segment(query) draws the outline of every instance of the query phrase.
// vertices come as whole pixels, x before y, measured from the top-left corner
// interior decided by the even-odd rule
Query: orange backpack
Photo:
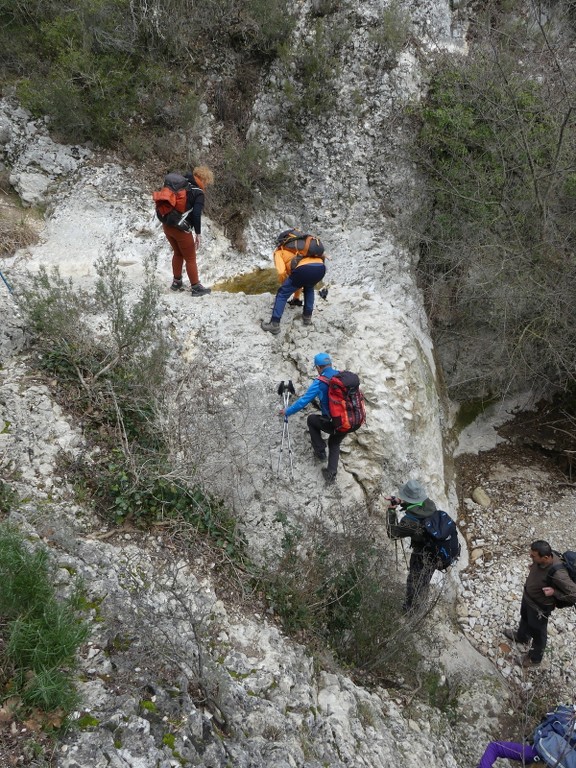
[[[190,182],[182,175],[175,173],[169,173],[164,180],[164,186],[158,191],[153,192],[152,197],[154,201],[158,219],[165,224],[176,227],[184,231],[190,231],[190,226],[186,221],[186,216],[191,211],[186,210],[188,191],[192,189]]]
[[[318,258],[324,260],[325,256],[324,253],[325,249],[321,239],[313,235],[307,234],[297,229],[289,229],[281,233],[276,237],[275,244],[277,248],[292,252],[295,255],[291,261],[291,269],[294,270],[303,258]]]

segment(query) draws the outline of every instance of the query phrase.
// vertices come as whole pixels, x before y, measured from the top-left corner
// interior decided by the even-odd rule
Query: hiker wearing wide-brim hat
[[[400,487],[397,497],[388,497],[389,504],[388,515],[388,535],[393,539],[410,538],[411,551],[403,611],[408,612],[426,605],[430,581],[436,568],[436,560],[435,553],[421,521],[433,515],[436,510],[436,505],[428,496],[425,486],[416,479],[410,479]],[[398,521],[396,511],[399,507],[404,514]]]

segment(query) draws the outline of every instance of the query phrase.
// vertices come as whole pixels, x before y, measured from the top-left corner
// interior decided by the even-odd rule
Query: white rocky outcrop
[[[297,224],[317,230],[330,251],[328,300],[317,300],[313,327],[303,327],[297,310],[286,309],[278,338],[260,331],[259,320],[269,316],[272,294],[248,295],[217,291],[201,299],[170,291],[170,250],[152,213],[150,194],[135,170],[76,148],[55,145],[41,124],[6,100],[0,101],[0,146],[11,182],[25,203],[47,205],[46,222],[38,244],[1,261],[0,268],[15,285],[25,270],[55,267],[82,286],[95,279],[94,261],[108,252],[117,257],[127,282],[138,287],[147,257],[156,256],[165,330],[172,341],[174,377],[188,370],[192,385],[174,399],[174,413],[186,437],[179,459],[200,467],[197,479],[228,503],[242,524],[254,557],[273,560],[284,536],[278,512],[293,521],[334,520],[333,510],[360,509],[382,523],[383,498],[411,476],[425,482],[433,498],[459,519],[473,556],[461,558],[464,571],[437,578],[443,597],[421,629],[422,650],[452,696],[450,713],[416,702],[414,691],[362,687],[282,634],[271,615],[258,615],[216,593],[210,562],[180,559],[163,536],[101,530],[59,473],[59,456],[78,457],[84,449],[82,432],[51,399],[48,388],[32,376],[25,357],[25,330],[12,297],[0,284],[0,469],[27,501],[12,519],[32,540],[47,543],[59,565],[60,588],[66,590],[72,572],[81,576],[94,603],[92,635],[81,659],[83,704],[99,725],[70,733],[57,756],[58,768],[167,768],[185,761],[208,768],[317,768],[321,766],[470,768],[505,707],[512,686],[529,687],[500,645],[499,628],[515,618],[523,572],[525,539],[544,527],[531,521],[537,510],[528,505],[517,530],[515,506],[502,507],[502,488],[511,478],[481,484],[493,504],[486,508],[466,500],[465,515],[458,515],[456,489],[445,464],[447,415],[421,300],[412,272],[413,256],[395,241],[392,225],[418,187],[402,157],[402,135],[394,118],[407,98],[417,97],[420,87],[419,61],[413,50],[402,51],[397,67],[385,73],[366,41],[381,4],[369,1],[357,9],[355,45],[346,55],[340,122],[303,128],[307,138],[301,146],[286,145],[274,125],[279,72],[272,70],[255,107],[252,127],[295,172],[277,210],[255,216],[247,228],[248,251],[238,253],[215,224],[205,217],[198,269],[205,285],[270,266],[273,234]],[[312,460],[302,412],[290,420],[294,470],[279,452],[282,428],[278,382],[291,379],[300,394],[312,379],[312,358],[317,351],[330,351],[337,366],[360,372],[369,418],[363,430],[345,440],[337,484],[327,488]],[[465,49],[447,3],[421,2],[412,9],[414,30],[424,46]],[[563,664],[569,662],[571,617],[562,615],[551,643]],[[565,512],[574,500],[569,490],[545,518],[546,525],[568,538]],[[553,661],[544,679],[559,686],[561,664]],[[377,540],[393,561],[393,550],[382,529]],[[493,525],[494,511],[504,509],[500,526]],[[403,565],[390,579],[404,580]]]

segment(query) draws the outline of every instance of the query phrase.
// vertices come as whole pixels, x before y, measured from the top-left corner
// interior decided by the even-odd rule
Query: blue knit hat
[[[331,365],[331,358],[329,354],[325,352],[322,352],[315,355],[314,360],[314,365],[320,367],[328,365]]]

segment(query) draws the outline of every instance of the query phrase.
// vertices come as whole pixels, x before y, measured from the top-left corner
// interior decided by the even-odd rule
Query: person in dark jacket
[[[436,511],[436,506],[432,500],[428,498],[426,488],[418,481],[412,478],[399,489],[397,497],[389,497],[388,518],[388,534],[391,539],[410,538],[411,553],[407,580],[405,600],[403,604],[404,613],[426,606],[430,582],[436,567],[436,557],[433,545],[421,522]],[[397,514],[398,506],[405,515],[398,521]]]
[[[340,445],[347,433],[336,432],[330,416],[328,404],[328,384],[316,377],[306,392],[290,406],[280,412],[287,418],[304,408],[316,398],[320,404],[321,414],[310,414],[307,419],[307,424],[315,457],[320,461],[324,461],[328,458],[328,466],[321,470],[327,484],[333,483],[336,478],[340,452]],[[340,372],[333,367],[329,353],[321,352],[314,357],[314,365],[318,374],[328,379]],[[322,436],[322,432],[328,434],[328,457],[326,453],[326,444]]]
[[[190,226],[192,231],[188,232],[166,224],[162,224],[165,235],[173,250],[172,264],[173,276],[171,291],[183,291],[182,272],[184,264],[191,286],[191,295],[197,297],[211,293],[211,289],[200,284],[196,260],[196,251],[200,247],[201,237],[201,217],[205,201],[204,189],[212,184],[214,179],[212,171],[207,166],[199,166],[194,168],[192,172],[184,174],[185,178],[190,182],[190,188],[187,192],[187,201],[186,210],[190,211],[186,219]]]
[[[530,555],[532,562],[524,587],[520,610],[520,620],[517,630],[505,629],[504,634],[507,638],[519,643],[531,642],[531,648],[519,663],[525,668],[541,664],[547,641],[547,631],[548,619],[555,607],[576,605],[576,584],[571,579],[560,557],[554,553],[549,543],[543,540],[537,540],[530,545]]]

